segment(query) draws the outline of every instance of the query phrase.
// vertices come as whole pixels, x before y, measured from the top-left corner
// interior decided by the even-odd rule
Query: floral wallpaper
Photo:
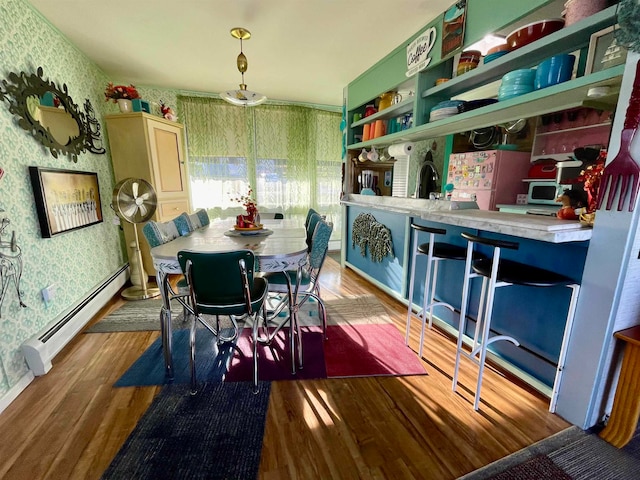
[[[114,214],[109,207],[114,181],[109,155],[81,154],[75,164],[66,157],[55,158],[18,125],[8,110],[6,102],[0,102],[0,166],[5,172],[0,182],[0,219],[8,218],[10,222],[0,240],[5,247],[13,230],[22,253],[23,271],[20,287],[26,308],[20,308],[15,288],[10,285],[2,305],[0,320],[0,398],[26,374],[28,369],[21,351],[21,344],[78,303],[88,293],[114,273],[127,261],[118,227],[113,224]],[[61,85],[66,84],[75,103],[81,107],[86,98],[90,99],[104,132],[103,115],[115,112],[115,105],[105,103],[103,93],[107,77],[76,48],[23,0],[0,0],[0,79],[5,79],[10,72],[34,73],[41,65],[45,77]],[[93,226],[46,239],[41,237],[28,170],[28,166],[35,166],[97,172],[104,222]],[[55,285],[55,297],[46,309],[40,290],[51,284]],[[102,142],[108,147],[106,136]]]

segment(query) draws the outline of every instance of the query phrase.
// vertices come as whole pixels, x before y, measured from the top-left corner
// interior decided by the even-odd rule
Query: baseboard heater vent
[[[129,276],[129,265],[125,264],[116,272],[93,290],[77,304],[68,310],[22,345],[22,350],[30,370],[37,376],[46,374],[52,367],[51,361],[62,349],[125,284]]]

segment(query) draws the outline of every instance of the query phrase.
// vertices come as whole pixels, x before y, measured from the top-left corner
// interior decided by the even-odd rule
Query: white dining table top
[[[268,260],[304,255],[307,249],[305,229],[285,220],[266,220],[262,222],[264,228],[274,232],[269,235],[254,234],[250,235],[231,236],[225,235],[225,232],[234,231],[231,221],[219,221],[213,222],[207,227],[198,229],[187,235],[179,237],[167,243],[155,247],[150,250],[156,268],[167,268],[167,264],[177,263],[177,255],[179,251],[186,250],[212,253],[245,249],[253,250],[261,265]]]

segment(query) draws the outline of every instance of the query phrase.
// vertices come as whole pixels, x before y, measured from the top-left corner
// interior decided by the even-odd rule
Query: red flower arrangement
[[[124,86],[126,85],[118,85],[114,86],[112,82],[109,82],[105,90],[105,101],[113,100],[116,104],[118,99],[127,99],[131,100],[140,98],[140,96],[134,85]]]
[[[599,187],[601,182],[601,178],[604,171],[604,167],[607,154],[606,150],[602,149],[598,158],[593,164],[588,166],[583,170],[577,180],[584,183],[584,189],[587,193],[588,199],[587,213],[592,213],[596,211],[596,206]]]
[[[258,222],[258,216],[257,201],[252,197],[253,192],[252,188],[249,186],[247,194],[236,197],[230,200],[241,203],[246,210],[247,215],[237,215],[236,225],[239,227],[254,227]]]

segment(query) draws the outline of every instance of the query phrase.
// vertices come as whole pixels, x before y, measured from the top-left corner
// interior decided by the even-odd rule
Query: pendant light
[[[267,98],[265,95],[247,90],[247,86],[244,82],[244,74],[247,70],[248,66],[248,61],[242,50],[242,41],[247,40],[251,37],[251,33],[246,29],[241,27],[237,27],[230,30],[232,37],[240,40],[240,53],[237,58],[237,67],[242,76],[242,82],[239,89],[226,91],[220,94],[220,97],[231,104],[241,106],[254,106],[263,103]]]

